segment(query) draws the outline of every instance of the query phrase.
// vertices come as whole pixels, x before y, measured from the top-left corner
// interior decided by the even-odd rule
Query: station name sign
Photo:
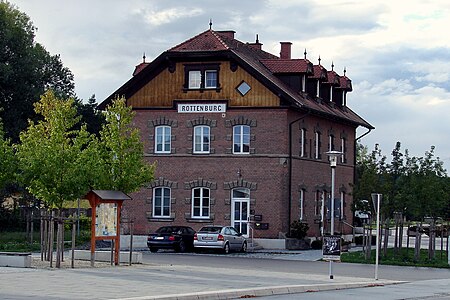
[[[226,111],[226,104],[180,104],[182,103],[178,104],[178,113],[225,113]]]

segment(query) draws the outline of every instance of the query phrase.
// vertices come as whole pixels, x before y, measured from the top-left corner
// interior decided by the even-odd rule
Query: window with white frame
[[[189,84],[189,86],[188,84],[189,89],[199,89],[201,86],[201,79],[202,79],[201,75],[201,71],[195,70],[188,72],[189,76],[189,81],[188,79]]]
[[[321,143],[320,138],[321,140],[321,133],[318,131],[316,131],[315,134],[315,142],[314,140],[315,153],[314,158],[316,159],[320,159],[321,157]]]
[[[340,194],[340,219],[344,219],[344,214],[345,200],[345,196],[346,196],[344,191],[341,191]]]
[[[341,139],[341,150],[340,148],[342,155],[340,156],[341,158],[341,163],[345,163],[346,161],[346,140],[343,136]]]
[[[164,187],[158,187],[153,189],[153,217],[170,217],[171,205],[171,192],[170,188]]]
[[[305,189],[300,189],[299,198],[299,219],[301,222],[304,218],[304,212],[305,194]]]
[[[171,151],[171,127],[169,126],[158,126],[156,127],[155,128],[155,153],[170,153]]]
[[[196,188],[192,189],[192,217],[195,218],[209,218],[210,216],[210,191],[208,188],[200,187],[201,188]]]
[[[196,153],[209,153],[210,151],[210,130],[209,126],[195,126],[194,129],[193,148],[193,152]]]
[[[301,128],[300,131],[300,157],[305,157],[306,153],[306,130],[305,128]]]
[[[246,125],[237,125],[233,127],[233,153],[236,154],[246,154],[250,153],[250,126]]]
[[[217,70],[206,70],[205,73],[205,88],[216,88],[217,86]]]
[[[328,147],[328,151],[333,151],[335,147],[334,146],[334,135],[332,134],[329,135]]]

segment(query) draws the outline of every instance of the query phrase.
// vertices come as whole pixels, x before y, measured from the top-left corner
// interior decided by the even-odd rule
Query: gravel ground
[[[54,256],[53,259],[52,267],[50,267],[50,261],[42,261],[40,257],[41,256],[32,256],[32,260],[31,265],[32,268],[43,269],[56,269],[56,260]],[[74,260],[74,268],[92,268],[90,261],[82,260]],[[64,257],[64,261],[61,262],[61,264],[60,268],[62,269],[71,268],[71,263],[72,265],[71,259],[67,256],[68,257]],[[113,267],[109,262],[100,262],[96,261],[94,265],[94,268],[98,268]]]

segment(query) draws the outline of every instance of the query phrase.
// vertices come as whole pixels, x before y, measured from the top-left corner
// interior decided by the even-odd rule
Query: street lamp
[[[326,152],[329,158],[331,169],[331,176],[332,174],[331,183],[331,199],[330,204],[331,202],[330,212],[331,226],[330,231],[331,235],[334,235],[334,206],[334,201],[335,179],[335,170],[337,165],[338,157],[339,157],[344,153],[337,151],[330,151]],[[333,263],[332,259],[330,259],[329,264],[329,273],[330,279],[333,279]]]
[[[371,195],[374,208],[375,211],[377,215],[376,238],[376,247],[375,276],[375,280],[378,280],[378,273],[379,253],[379,230],[380,224],[379,226],[380,220],[380,205],[382,198],[382,194],[372,193]]]

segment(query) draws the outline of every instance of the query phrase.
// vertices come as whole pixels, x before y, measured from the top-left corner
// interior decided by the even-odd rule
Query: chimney
[[[229,39],[234,39],[234,37],[235,31],[231,30],[226,30],[228,31],[218,31],[216,32],[223,36]]]
[[[282,59],[291,59],[291,47],[292,43],[290,42],[280,42],[281,46],[280,57]]]
[[[249,46],[254,49],[258,50],[262,50],[262,46],[263,44],[259,42],[259,37],[257,33],[256,38],[256,42],[254,43],[248,43]]]

